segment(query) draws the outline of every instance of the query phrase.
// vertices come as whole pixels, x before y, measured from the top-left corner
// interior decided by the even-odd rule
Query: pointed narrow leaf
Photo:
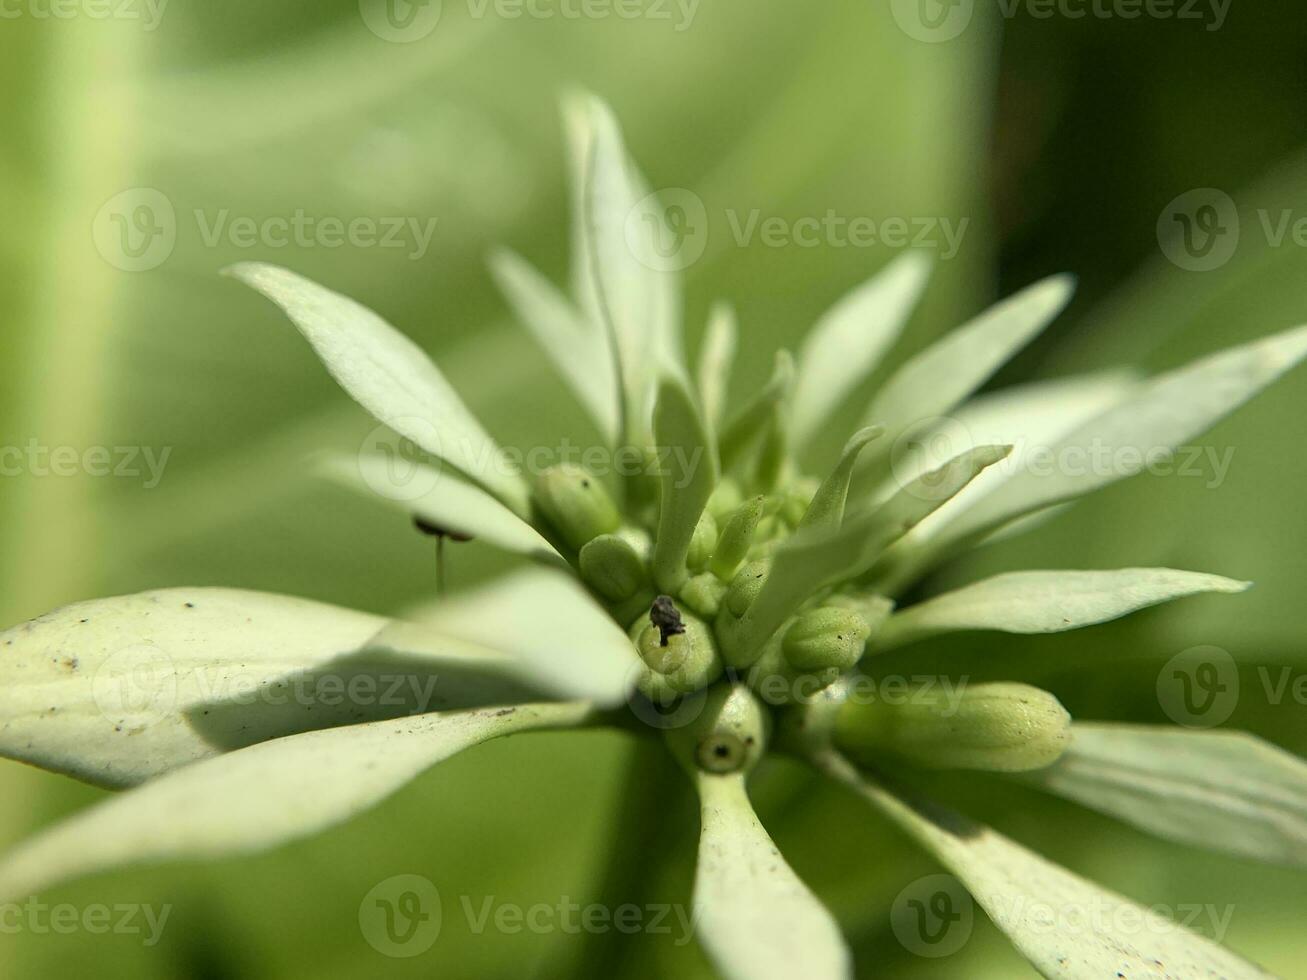
[[[1073,724],[1073,741],[1067,753],[1053,767],[1030,775],[1031,783],[1163,838],[1277,864],[1307,866],[1307,762],[1254,736],[1239,732],[1194,731],[1175,728],[1091,723]]]
[[[1005,457],[1010,448],[988,446],[970,450],[939,469],[914,479],[881,507],[847,516],[839,528],[816,528],[796,533],[778,545],[764,586],[741,619],[736,649],[729,654],[733,663],[748,664],[771,635],[810,597],[826,586],[857,576],[867,570],[887,547],[964,487],[982,471]]]
[[[1142,471],[1151,462],[1199,436],[1307,357],[1307,325],[1217,354],[1152,380],[1141,392],[1076,429],[1051,447],[1052,471],[1028,468],[970,510],[949,528],[948,539],[953,541],[985,532],[1042,507],[1072,499]],[[1106,468],[1085,464],[1106,454],[1112,463]]]
[[[618,389],[613,357],[606,333],[579,312],[537,271],[517,255],[505,249],[492,254],[490,265],[493,275],[520,322],[528,329],[611,445],[617,439],[619,420]]]
[[[952,811],[892,793],[836,755],[822,758],[822,767],[882,811],[955,875],[1012,943],[1045,977],[1067,980],[1095,980],[1123,976],[1138,980],[1165,980],[1200,977],[1227,980],[1271,980],[1271,975],[1217,944],[1146,908],[1096,885],[1044,859],[999,834]]]
[[[869,514],[873,524],[882,527],[881,543],[882,547],[898,539],[910,531],[926,518],[955,497],[988,468],[1006,459],[1010,454],[1013,447],[1009,445],[985,445],[972,448],[956,456],[940,467],[909,480],[892,496]]]
[[[969,630],[994,630],[1020,634],[1057,633],[1106,622],[1154,605],[1201,593],[1239,593],[1252,584],[1209,574],[1163,569],[1123,569],[1110,571],[1030,571],[1002,574],[896,611],[872,642],[877,650],[887,650],[939,634]]]
[[[652,561],[652,570],[656,586],[665,592],[674,593],[680,589],[688,575],[686,557],[696,526],[717,483],[716,456],[702,420],[689,392],[679,380],[668,378],[660,386],[654,421],[654,431],[659,471],[659,517]]]
[[[442,636],[461,640],[511,655],[523,664],[524,675],[532,677],[542,688],[562,698],[590,700],[601,707],[613,707],[625,702],[640,672],[641,664],[627,635],[573,578],[562,572],[536,568],[513,575],[468,594],[438,600],[410,616]]]
[[[392,620],[296,598],[226,589],[182,588],[91,601],[69,606],[0,634],[0,754],[111,788],[133,785],[168,770],[234,748],[296,732],[431,710],[456,696],[506,696],[512,688],[496,670],[502,658],[477,656],[449,642],[444,659],[433,653],[428,635],[420,651],[382,639]],[[388,676],[401,679],[396,698],[326,697],[326,692]],[[456,667],[489,667],[485,684],[453,682]]]
[[[912,426],[951,411],[987,381],[993,373],[1037,335],[1066,307],[1075,286],[1070,276],[1055,276],[1036,284],[998,304],[929,347],[898,369],[876,396],[865,417],[867,424],[878,423],[887,427],[887,445]]]
[[[796,441],[801,444],[814,436],[827,417],[872,371],[899,336],[923,290],[930,272],[930,260],[919,252],[909,251],[896,259],[866,283],[840,301],[814,326],[800,348],[793,412],[793,428]]]
[[[937,555],[930,543],[983,498],[997,491],[1036,459],[1038,453],[1089,420],[1138,391],[1141,384],[1132,372],[1109,372],[1017,386],[978,398],[957,409],[939,441],[929,435],[921,441],[924,451],[895,462],[895,474],[905,479],[945,461],[936,454],[987,443],[1012,443],[1014,450],[1007,464],[988,469],[889,549],[878,567],[876,587],[893,593],[912,581],[924,566],[948,553],[947,544],[942,544]],[[1054,509],[1045,509],[1002,528],[998,534],[1013,534],[1046,518]],[[891,481],[881,495],[892,493],[897,485]]]
[[[551,563],[565,565],[565,561],[553,546],[529,524],[487,493],[455,476],[415,462],[378,455],[331,456],[324,461],[324,470],[329,477],[340,484],[402,512],[421,518],[430,524],[511,552]]]
[[[799,976],[813,980],[837,980],[851,976],[850,956],[834,919],[786,863],[757,818],[748,800],[743,775],[717,776],[701,774],[695,779],[701,799],[701,832],[693,901],[698,938],[721,975],[728,980],[787,980]]]
[[[576,726],[586,721],[590,708],[585,704],[559,703],[426,715],[288,736],[184,767],[78,814],[22,844],[0,859],[0,897],[10,900],[35,894],[68,879],[136,862],[214,858],[260,851],[325,830],[369,809],[432,766],[469,747],[493,738],[527,730]]]
[[[562,98],[562,115],[567,146],[571,211],[571,264],[570,271],[571,293],[583,315],[599,329],[604,330],[595,278],[595,265],[589,216],[590,168],[594,142],[590,103],[593,96],[583,91],[573,90]]]
[[[735,357],[738,337],[738,326],[735,312],[729,304],[717,303],[711,311],[699,359],[697,381],[706,424],[715,433],[720,429],[726,407],[730,376]]]
[[[859,455],[870,443],[884,435],[884,427],[872,426],[860,430],[847,443],[835,468],[819,488],[802,519],[798,528],[838,527],[842,521],[850,485]]]
[[[439,371],[421,349],[367,308],[285,269],[257,263],[243,263],[228,269],[228,274],[249,285],[280,307],[307,339],[337,382],[378,420],[483,485],[519,514],[529,514],[528,486]]]
[[[654,236],[660,245],[663,236],[672,234],[665,228],[665,216],[627,154],[617,122],[608,106],[595,97],[587,98],[591,140],[585,209],[600,321],[607,325],[618,353],[620,380],[626,399],[626,436],[641,445],[647,439],[657,378],[668,370],[683,376],[685,371],[679,336],[679,291],[674,274],[654,268],[652,263],[641,260],[639,241],[632,243],[629,234]]]

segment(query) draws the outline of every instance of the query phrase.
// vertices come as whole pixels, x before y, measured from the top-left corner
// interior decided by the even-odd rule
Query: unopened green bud
[[[620,602],[634,596],[644,584],[646,579],[644,567],[635,549],[624,539],[615,535],[606,534],[595,538],[583,546],[579,555],[579,566],[582,579],[601,596],[613,602]]]
[[[668,730],[666,737],[673,754],[686,770],[692,774],[729,775],[748,772],[762,757],[769,733],[769,715],[744,685],[719,685],[708,692],[702,709],[694,721],[684,727]]]
[[[718,614],[728,586],[712,574],[706,573],[689,579],[678,595],[679,600],[693,612],[704,619],[711,619]]]
[[[770,638],[763,647],[761,654],[748,669],[747,680],[750,687],[761,700],[776,706],[809,702],[820,696],[821,692],[840,678],[844,668],[833,665],[803,670],[790,663],[783,650],[783,629]]]
[[[715,547],[710,566],[711,571],[723,581],[729,581],[747,556],[764,509],[765,497],[756,496],[742,504],[728,516]]]
[[[713,555],[718,537],[718,525],[713,516],[705,511],[699,518],[692,536],[686,559],[686,565],[692,573],[702,572],[707,566]]]
[[[992,683],[952,689],[945,686],[919,687],[887,704],[885,698],[866,699],[855,696],[859,686],[854,682],[850,698],[839,710],[833,735],[834,744],[856,762],[873,767],[890,760],[930,769],[963,769],[1002,772],[1020,772],[1045,768],[1057,760],[1069,745],[1071,717],[1053,695],[1039,689],[1018,683]]]
[[[811,610],[800,615],[784,633],[783,654],[790,665],[799,670],[814,671],[834,667],[842,671],[853,667],[862,656],[871,629],[866,621],[855,611],[837,606],[828,606]]]
[[[536,480],[535,497],[542,512],[568,545],[578,550],[594,538],[616,531],[620,524],[620,515],[608,492],[600,482],[584,468],[571,464],[558,464],[540,473]]]
[[[759,560],[745,565],[735,575],[731,582],[725,597],[725,608],[735,617],[742,617],[758,596],[765,584],[770,568],[770,560]]]
[[[704,621],[683,612],[668,596],[660,596],[654,602],[651,610],[632,625],[629,634],[646,668],[638,683],[639,690],[652,701],[665,702],[680,695],[701,689],[720,676],[722,665],[711,630]]]

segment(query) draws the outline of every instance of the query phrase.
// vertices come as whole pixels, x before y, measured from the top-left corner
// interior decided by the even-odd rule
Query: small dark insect
[[[425,535],[442,538],[447,538],[456,542],[467,542],[473,540],[473,536],[464,534],[439,526],[416,515],[413,519],[414,526]]]
[[[659,629],[661,637],[660,645],[666,647],[671,636],[686,633],[686,628],[677,609],[671,597],[664,595],[660,595],[653,602],[650,613],[650,622]]]

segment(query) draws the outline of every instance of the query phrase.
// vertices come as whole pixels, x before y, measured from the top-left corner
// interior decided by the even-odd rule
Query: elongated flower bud
[[[684,612],[668,596],[660,596],[654,603],[652,609],[633,624],[629,634],[646,668],[637,685],[641,692],[655,702],[665,702],[677,696],[704,688],[721,675],[722,665],[711,630],[703,621]]]
[[[740,617],[746,612],[763,588],[771,563],[765,559],[747,564],[739,570],[732,580],[725,599],[725,607],[734,617]]]
[[[718,524],[711,514],[706,511],[700,517],[691,539],[686,559],[687,566],[693,574],[704,571],[713,556],[718,538]]]
[[[866,640],[870,633],[870,626],[857,612],[836,605],[811,610],[800,615],[785,632],[782,649],[786,660],[796,669],[814,671],[835,667],[842,671],[853,667],[862,656]]]
[[[742,504],[729,515],[718,539],[711,561],[710,570],[723,581],[729,581],[747,556],[763,513],[765,500],[764,496],[756,496]]]
[[[704,619],[711,619],[717,617],[728,586],[710,572],[690,578],[678,594],[678,599],[693,612]]]
[[[631,544],[616,535],[606,534],[589,541],[580,551],[579,566],[582,579],[599,594],[610,601],[619,602],[630,598],[637,593],[646,580],[645,570],[639,556]]]
[[[666,737],[673,754],[686,770],[693,774],[728,775],[750,771],[763,755],[769,734],[769,715],[744,685],[728,685],[722,684],[708,692],[706,701],[695,720],[683,727],[669,730]]]
[[[873,700],[856,697],[856,684],[848,701],[839,710],[833,734],[834,744],[855,761],[870,767],[891,760],[930,769],[964,769],[1003,772],[1021,772],[1047,767],[1058,759],[1070,743],[1070,716],[1053,695],[1028,685],[1012,683],[993,683],[950,689],[941,686],[919,687],[888,703],[884,697]]]
[[[570,464],[560,464],[544,470],[536,480],[535,497],[542,512],[568,545],[578,550],[594,538],[616,531],[620,524],[620,515],[609,494],[602,484],[584,468]]]

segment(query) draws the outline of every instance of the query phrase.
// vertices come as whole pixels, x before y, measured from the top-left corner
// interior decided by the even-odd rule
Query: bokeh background
[[[494,243],[510,244],[561,282],[570,253],[559,96],[580,85],[611,100],[653,185],[693,189],[712,215],[706,255],[687,271],[687,325],[693,346],[712,300],[732,299],[744,325],[738,391],[764,378],[775,345],[793,344],[828,305],[890,258],[890,248],[739,244],[722,215],[967,219],[962,248],[943,261],[898,360],[997,296],[1057,270],[1080,275],[1072,310],[1000,376],[995,385],[1131,362],[1158,369],[1307,320],[1307,247],[1264,230],[1307,218],[1307,23],[1296,0],[1192,5],[1193,17],[1095,16],[1087,3],[1036,16],[1024,5],[961,4],[971,23],[951,40],[923,41],[891,0],[707,0],[690,8],[648,3],[638,19],[522,15],[475,0],[447,0],[431,33],[399,44],[369,29],[370,0],[177,0],[104,19],[89,2],[58,18],[42,0],[14,0],[0,23],[0,446],[169,448],[163,479],[8,474],[0,479],[0,623],[7,626],[73,600],[185,583],[257,587],[388,613],[430,594],[431,550],[400,518],[311,479],[304,459],[320,448],[356,449],[371,427],[271,306],[216,273],[242,258],[283,263],[371,305],[433,352],[466,400],[506,444],[589,436],[586,422],[495,293],[483,260]],[[0,975],[157,978],[709,976],[699,951],[659,936],[474,934],[457,903],[684,902],[690,887],[696,812],[660,763],[618,736],[543,735],[484,746],[439,767],[368,816],[323,836],[248,860],[125,871],[56,890],[49,901],[173,904],[162,942],[146,949],[137,936],[0,935]],[[1307,377],[1298,371],[1204,440],[1236,454],[1225,481],[1140,477],[1098,495],[1039,529],[947,569],[931,587],[1003,568],[1168,565],[1257,580],[1245,597],[1197,599],[1078,634],[1048,638],[977,637],[912,649],[903,669],[1029,681],[1054,690],[1078,718],[1166,721],[1154,689],[1161,664],[1197,643],[1225,648],[1241,663],[1242,695],[1230,723],[1307,753],[1307,705],[1268,696],[1265,680],[1304,675]],[[1232,909],[1226,941],[1286,977],[1304,976],[1304,876],[1169,845],[993,777],[939,779],[932,790],[1039,850],[1144,902]],[[905,885],[939,869],[867,808],[780,762],[756,777],[759,814],[793,865],[840,917],[864,976],[1008,978],[1033,975],[986,921],[947,959],[919,958],[894,937],[888,909]],[[439,219],[429,250],[205,240],[215,220],[294,215]],[[412,960],[385,960],[359,936],[358,903],[379,880],[407,871],[428,876],[445,896],[445,927],[430,953]],[[1173,199],[1201,187],[1229,196],[1243,231],[1228,261],[1196,273],[1169,260],[1157,227]],[[126,271],[104,237],[107,204],[140,187],[159,191],[175,211],[175,248],[144,271]],[[11,763],[0,764],[0,845],[96,799],[99,792]],[[502,567],[497,556],[471,546],[454,556],[452,582],[467,586]]]

